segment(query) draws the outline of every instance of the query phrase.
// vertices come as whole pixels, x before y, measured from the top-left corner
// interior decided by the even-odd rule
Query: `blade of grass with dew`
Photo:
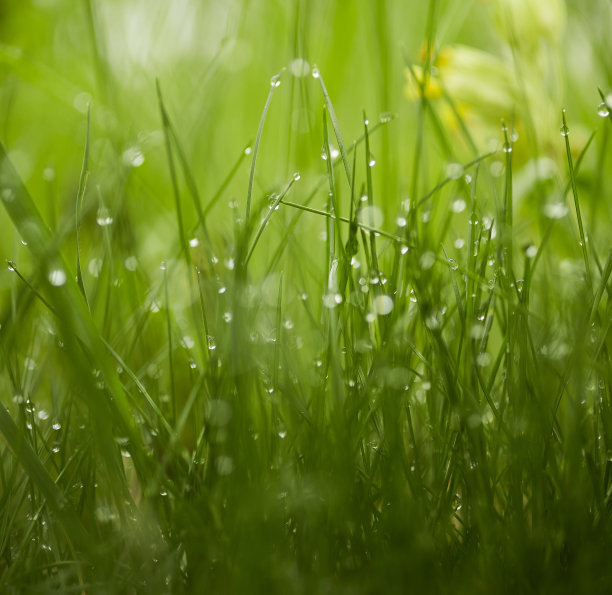
[[[312,75],[319,83],[334,131],[336,138],[349,185],[351,184],[352,176],[350,164],[347,152],[339,124],[334,108],[328,93],[322,76],[317,66],[315,66],[312,71]]]
[[[275,89],[280,85],[280,73],[271,78],[270,88],[264,107],[260,120],[252,152],[252,157],[246,201],[246,210],[245,221],[248,227],[250,221],[252,193],[256,161],[258,155],[260,142],[264,125]]]
[[[87,116],[86,139],[85,147],[76,200],[75,217],[76,251],[76,277],[78,285],[87,304],[87,297],[83,281],[80,258],[79,234],[81,219],[81,210],[86,190],[87,182],[89,175],[89,158],[90,136],[90,125],[91,107],[89,103],[87,110]]]
[[[259,240],[272,215],[289,191],[295,182],[300,179],[298,174],[294,174],[289,182],[285,186],[281,192],[275,198],[273,203],[269,206],[268,211],[262,220],[253,240],[253,241],[245,259],[245,265],[248,263]]]
[[[562,121],[561,132],[565,140],[565,144],[569,175],[578,225],[580,240],[580,246],[582,251],[584,262],[587,288],[592,295],[593,286],[591,273],[588,254],[588,239],[584,231],[583,223],[581,213],[576,182],[576,178],[570,146],[569,137],[569,129],[567,125],[565,108],[562,112]]]
[[[67,272],[57,246],[57,241],[43,221],[32,200],[9,159],[4,147],[0,143],[0,196],[5,208],[23,239],[47,276],[46,294],[64,329],[68,352],[78,361],[84,364],[83,370],[90,369],[89,364],[85,364],[85,353],[89,354],[96,365],[112,398],[103,403],[84,394],[88,406],[97,412],[99,420],[105,419],[107,406],[113,413],[114,420],[129,439],[134,460],[143,479],[148,476],[148,460],[142,448],[126,397],[116,375],[116,371],[107,358],[106,351],[76,282]],[[101,444],[102,450],[110,469],[116,466],[115,452],[110,444]]]
[[[96,546],[94,541],[81,524],[77,516],[68,503],[65,496],[55,483],[40,461],[38,455],[26,441],[5,407],[0,404],[0,430],[17,458],[33,482],[40,490],[46,502],[55,515],[59,518],[69,537],[76,547],[89,556],[96,559]]]

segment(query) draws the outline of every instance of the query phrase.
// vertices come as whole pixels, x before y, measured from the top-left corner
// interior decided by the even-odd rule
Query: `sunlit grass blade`
[[[591,294],[593,290],[593,286],[588,253],[588,238],[585,233],[581,213],[576,182],[576,178],[570,146],[569,137],[569,129],[567,125],[566,114],[565,110],[562,110],[562,124],[561,131],[564,138],[570,180],[579,232],[580,244],[583,256],[585,268],[585,272],[587,287]]]
[[[91,106],[88,104],[87,115],[86,140],[82,166],[80,175],[77,195],[76,199],[75,218],[76,250],[76,277],[78,286],[81,291],[86,302],[87,298],[81,268],[79,240],[79,233],[81,221],[81,211],[86,190],[87,182],[89,175],[89,158],[90,136],[90,126]]]

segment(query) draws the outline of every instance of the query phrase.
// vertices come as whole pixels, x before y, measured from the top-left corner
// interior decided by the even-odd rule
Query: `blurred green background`
[[[256,196],[279,188],[294,171],[324,173],[320,158],[322,97],[315,81],[308,74],[308,66],[316,64],[323,74],[347,144],[362,133],[362,109],[373,121],[384,111],[400,117],[374,137],[372,153],[383,156],[375,180],[377,195],[387,215],[394,215],[411,188],[417,104],[406,97],[407,65],[422,62],[429,10],[435,10],[436,53],[460,43],[482,51],[473,63],[452,64],[448,68],[451,94],[457,87],[468,123],[486,130],[485,138],[501,139],[500,120],[531,110],[544,152],[564,152],[558,134],[561,107],[567,107],[576,144],[584,144],[590,130],[597,126],[597,86],[607,89],[611,76],[608,33],[612,27],[610,3],[604,0],[585,3],[476,1],[469,2],[341,1],[246,1],[210,2],[145,0],[123,1],[3,0],[0,10],[0,136],[45,218],[53,227],[72,214],[85,141],[87,105],[91,103],[91,175],[85,207],[103,200],[112,213],[122,213],[138,245],[147,245],[143,255],[155,264],[167,254],[168,210],[172,202],[155,88],[157,77],[205,204],[218,188],[247,143],[254,139],[271,76],[284,70],[281,88],[274,98],[263,136],[255,189]],[[510,78],[519,72],[507,101],[491,101],[490,93],[499,80],[491,80],[480,58],[493,59]],[[221,201],[214,223],[222,228],[232,220],[222,213],[232,197],[244,208],[248,167],[243,167]],[[449,150],[427,145],[433,162],[431,186],[438,178],[440,160],[466,160],[474,155],[458,137]],[[25,258],[4,213],[0,213],[3,230],[0,246],[1,257]],[[532,98],[526,99],[520,82],[539,81]],[[516,152],[530,148],[532,139],[522,134]],[[528,75],[520,70],[528,62],[533,72]],[[7,284],[6,272],[0,274],[0,287]],[[421,177],[422,190],[427,189],[427,175]]]

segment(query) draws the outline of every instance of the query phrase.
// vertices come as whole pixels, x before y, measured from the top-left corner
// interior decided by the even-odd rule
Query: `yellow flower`
[[[421,65],[413,65],[406,69],[405,96],[412,101],[418,99],[422,94],[435,105],[443,124],[450,133],[459,129],[459,124],[450,102],[464,121],[481,151],[485,150],[491,138],[500,139],[500,121],[513,122],[522,142],[517,147],[520,159],[521,145],[532,152],[535,146],[544,154],[557,152],[563,89],[560,61],[560,50],[566,22],[565,6],[563,0],[491,0],[489,4],[492,23],[498,30],[500,43],[496,53],[462,45],[445,46],[437,54],[426,44],[419,54]],[[423,66],[428,58],[431,63],[427,78]]]

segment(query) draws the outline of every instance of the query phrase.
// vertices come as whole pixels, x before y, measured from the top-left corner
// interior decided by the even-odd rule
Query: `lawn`
[[[612,65],[610,43],[612,8],[609,1],[517,0],[321,0],[196,2],[192,0],[3,0],[0,11],[0,258],[7,264],[0,272],[0,593],[609,593],[612,589],[612,170]]]

